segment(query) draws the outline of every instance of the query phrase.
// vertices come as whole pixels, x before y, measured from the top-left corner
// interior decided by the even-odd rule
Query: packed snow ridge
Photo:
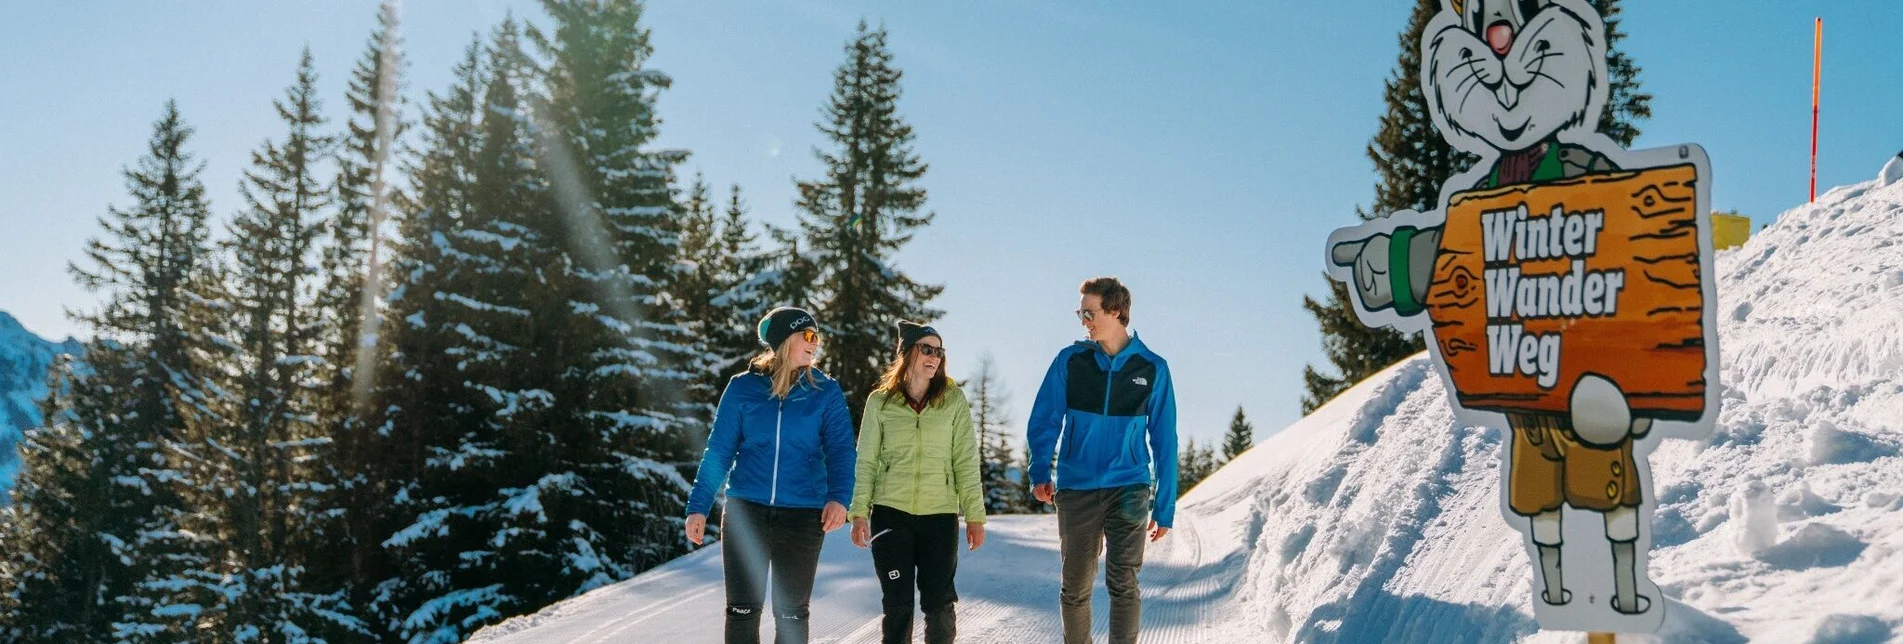
[[[1658,636],[1622,636],[1620,642],[1808,642],[1843,644],[1903,640],[1903,312],[1903,179],[1888,177],[1839,189],[1785,213],[1741,248],[1721,252],[1717,263],[1723,407],[1709,441],[1665,441],[1651,459],[1658,502],[1650,573],[1668,599],[1668,620]],[[1151,549],[1142,577],[1145,591],[1144,642],[1581,642],[1580,633],[1540,631],[1530,614],[1530,569],[1520,535],[1500,517],[1500,430],[1459,426],[1427,357],[1416,356],[1362,383],[1310,416],[1265,440],[1191,491],[1179,507],[1177,531]],[[711,547],[643,575],[482,631],[472,642],[608,642],[631,637],[674,644],[720,641],[723,602],[718,547]],[[1055,521],[1048,516],[994,518],[991,542],[960,562],[960,641],[1058,642]],[[843,530],[828,537],[813,606],[815,641],[876,642],[879,594],[868,556],[845,541]],[[1099,589],[1097,619],[1101,637],[1105,598]]]

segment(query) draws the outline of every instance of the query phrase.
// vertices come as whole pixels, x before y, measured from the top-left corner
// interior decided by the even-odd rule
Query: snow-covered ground
[[[1903,639],[1903,316],[1903,183],[1871,182],[1839,188],[1787,213],[1742,248],[1724,252],[1718,260],[1724,405],[1712,439],[1665,442],[1651,458],[1658,501],[1650,573],[1669,600],[1667,624],[1657,637],[1625,636],[1619,641],[1875,643]],[[1424,357],[1415,357],[1367,381],[1228,464],[1182,499],[1176,532],[1152,549],[1142,576],[1145,593],[1144,642],[1580,642],[1580,633],[1539,632],[1528,606],[1532,576],[1520,535],[1499,516],[1500,431],[1456,425],[1439,380]],[[482,631],[473,642],[719,642],[723,601],[717,545],[643,575]],[[1058,642],[1055,520],[1040,516],[998,518],[985,548],[960,560],[961,642]],[[878,595],[868,554],[849,545],[843,530],[828,537],[813,606],[816,642],[876,642]],[[1106,600],[1098,589],[1100,635]]]

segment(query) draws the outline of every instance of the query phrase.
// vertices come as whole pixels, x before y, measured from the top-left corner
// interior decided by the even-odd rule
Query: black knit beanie
[[[930,336],[938,336],[942,338],[933,327],[902,320],[897,323],[899,335],[898,352],[901,356],[923,338]]]
[[[806,310],[794,307],[780,307],[771,311],[759,322],[757,334],[761,343],[770,349],[776,349],[795,333],[817,326],[812,314]]]

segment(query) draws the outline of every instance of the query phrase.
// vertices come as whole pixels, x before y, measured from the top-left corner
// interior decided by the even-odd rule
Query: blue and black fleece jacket
[[[1028,423],[1027,440],[1031,454],[1030,473],[1033,484],[1053,482],[1052,455],[1056,457],[1055,484],[1063,490],[1091,490],[1146,484],[1155,486],[1152,518],[1160,527],[1172,527],[1177,493],[1177,438],[1173,386],[1167,363],[1135,337],[1115,356],[1108,355],[1096,342],[1081,341],[1061,351],[1051,365],[1035,399]]]

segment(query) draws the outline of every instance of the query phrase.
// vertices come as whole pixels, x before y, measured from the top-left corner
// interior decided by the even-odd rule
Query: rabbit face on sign
[[[1570,139],[1594,132],[1608,94],[1605,64],[1606,51],[1603,25],[1596,11],[1583,0],[1449,0],[1426,28],[1422,79],[1431,117],[1449,143],[1462,150],[1486,156],[1523,150],[1552,139]]]

